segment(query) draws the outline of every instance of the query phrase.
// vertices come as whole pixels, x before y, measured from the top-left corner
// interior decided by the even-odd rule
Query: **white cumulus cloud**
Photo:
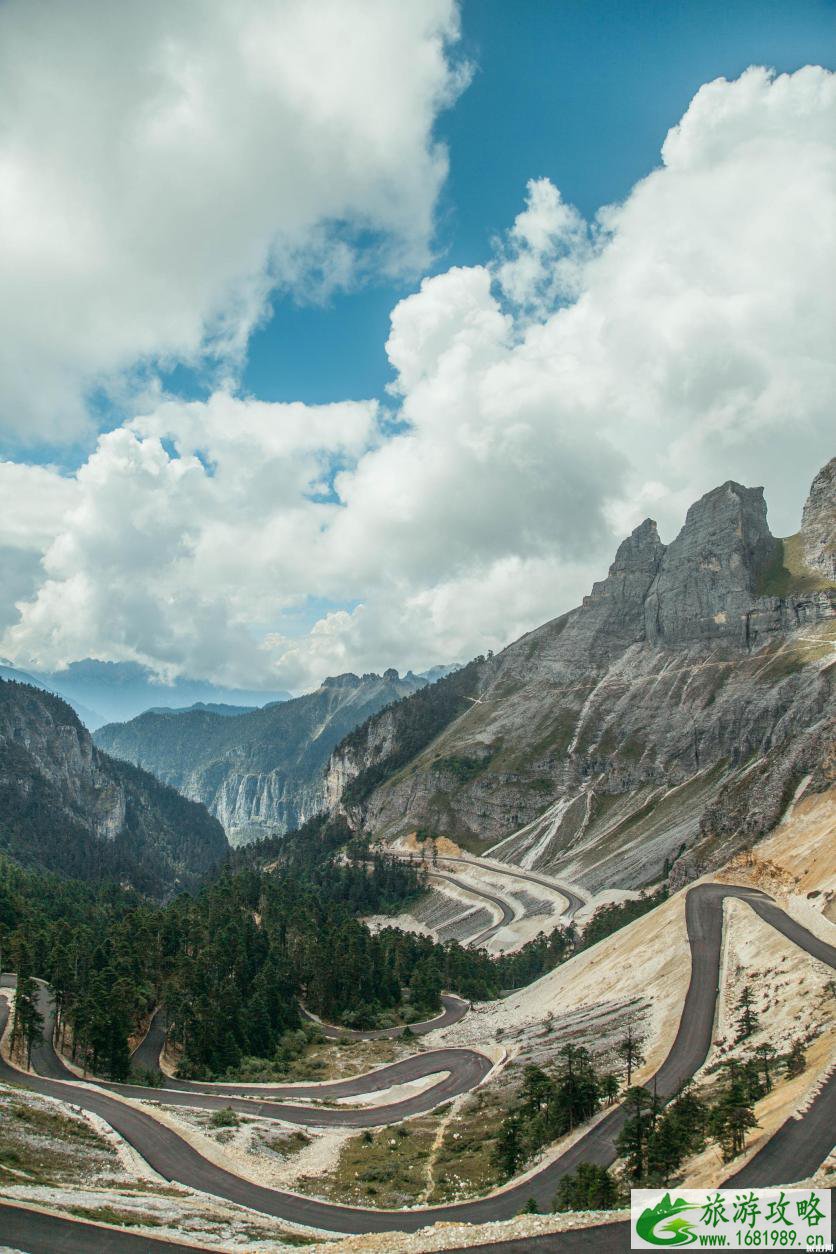
[[[447,153],[431,135],[435,118],[463,86],[467,72],[453,66],[447,53],[458,32],[455,0],[239,0],[234,4],[188,0],[149,0],[135,5],[86,0],[61,5],[8,0],[0,8],[0,429],[18,439],[63,438],[86,424],[90,392],[111,388],[124,398],[160,365],[215,363],[220,372],[234,368],[274,289],[320,293],[349,282],[359,265],[409,272],[426,263],[435,200],[447,168]],[[352,241],[357,231],[380,241],[359,254]]]
[[[399,423],[393,428],[375,402],[318,407],[271,405],[219,391],[207,404],[168,402],[107,436],[78,475],[67,512],[37,533],[44,554],[42,581],[0,643],[0,652],[52,664],[83,655],[140,658],[164,670],[303,688],[330,671],[430,664],[495,648],[575,603],[605,567],[624,532],[649,513],[671,540],[691,500],[729,478],[765,486],[775,534],[795,531],[809,480],[832,452],[832,399],[836,378],[833,291],[836,160],[836,76],[810,66],[788,77],[753,68],[736,81],[706,84],[664,144],[661,165],[589,225],[542,179],[530,183],[526,205],[492,260],[429,277],[393,311],[388,350],[397,378],[391,394]]]

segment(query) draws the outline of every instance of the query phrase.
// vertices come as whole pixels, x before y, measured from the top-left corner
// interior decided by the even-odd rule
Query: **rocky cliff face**
[[[59,698],[30,686],[0,681],[0,850],[24,864],[93,879],[113,877],[160,896],[190,884],[222,858],[229,849],[221,827],[203,808],[187,801],[145,773],[111,759],[95,747],[90,736],[70,707]]]
[[[814,479],[808,499],[805,505],[802,520],[803,555],[807,566],[831,582],[836,582],[836,458],[832,458]]]
[[[327,678],[316,692],[232,718],[203,710],[177,712],[149,711],[127,723],[107,725],[95,734],[96,743],[115,756],[143,767],[191,799],[204,803],[221,823],[234,845],[293,829],[323,809],[326,794],[324,770],[334,746],[357,725],[386,706],[425,687],[425,679],[388,669],[383,676],[346,674]]]
[[[449,720],[407,761],[400,749],[411,701],[369,724],[360,744],[356,733],[333,754],[328,773],[328,799],[356,825],[386,838],[420,826],[515,863],[560,871],[594,889],[606,886],[637,887],[667,875],[684,880],[719,862],[769,829],[808,776],[813,787],[832,744],[835,582],[798,555],[827,552],[825,534],[834,506],[834,476],[823,471],[814,484],[799,536],[780,542],[769,534],[762,491],[727,482],[691,507],[679,536],[666,548],[648,519],[621,545],[606,579],[596,584],[581,606],[471,667],[469,701],[452,708]]]

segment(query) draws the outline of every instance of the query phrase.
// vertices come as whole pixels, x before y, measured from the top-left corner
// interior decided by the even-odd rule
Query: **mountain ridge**
[[[192,885],[225,856],[229,848],[221,826],[205,810],[132,765],[113,760],[97,748],[69,704],[40,688],[4,680],[0,682],[0,851],[21,864],[86,879],[114,879],[159,897]]]
[[[325,798],[324,772],[333,747],[358,723],[385,706],[426,686],[426,680],[411,673],[402,677],[391,667],[381,675],[347,673],[327,677],[314,692],[232,717],[206,710],[146,712],[124,724],[109,724],[95,732],[95,743],[114,756],[143,767],[193,800],[201,801],[221,822],[234,845],[269,835],[279,835],[300,825],[323,809]]]
[[[135,662],[112,662],[94,658],[85,658],[73,662],[60,670],[49,672],[18,667],[14,662],[0,660],[0,676],[6,671],[14,671],[3,676],[43,688],[64,700],[73,708],[90,732],[111,721],[135,717],[151,707],[173,708],[165,703],[168,697],[179,706],[202,702],[258,707],[270,701],[290,699],[290,693],[282,691],[272,692],[223,688],[210,681],[179,677],[169,684],[161,683],[150,668]]]
[[[771,828],[805,777],[813,787],[832,754],[832,667],[836,586],[827,572],[836,505],[832,461],[815,479],[798,536],[781,541],[770,534],[762,490],[727,481],[694,503],[672,544],[662,545],[653,520],[644,520],[619,547],[606,579],[597,582],[580,606],[515,641],[499,654],[469,664],[470,690],[411,758],[399,751],[410,719],[410,701],[373,718],[336,748],[327,773],[327,802],[356,828],[388,841],[416,828],[449,836],[475,850],[532,868],[557,870],[589,887],[639,887],[670,875],[684,883]],[[809,565],[798,557],[815,549],[825,565]],[[441,680],[433,695],[440,705],[448,680]]]

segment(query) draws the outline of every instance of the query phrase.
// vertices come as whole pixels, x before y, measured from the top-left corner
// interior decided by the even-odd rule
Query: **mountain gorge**
[[[0,851],[23,865],[89,880],[112,879],[159,897],[193,885],[225,856],[229,848],[220,824],[200,807],[134,766],[113,760],[94,746],[90,736],[70,707],[56,696],[27,685],[0,680]]]
[[[279,835],[298,826],[323,809],[325,801],[325,769],[333,749],[349,731],[382,708],[427,686],[427,678],[410,674],[403,677],[390,668],[382,676],[345,674],[328,678],[312,693],[236,716],[200,709],[181,711],[148,711],[127,723],[106,725],[95,734],[96,744],[114,756],[144,768],[191,799],[204,803],[223,825],[232,843],[238,845],[266,835]]]
[[[474,851],[529,868],[555,870],[593,891],[605,886],[635,889],[668,876],[675,887],[712,868],[771,829],[797,794],[832,783],[836,495],[836,459],[815,478],[797,535],[780,541],[770,533],[762,490],[728,482],[693,504],[678,536],[666,547],[648,518],[622,543],[608,574],[576,608],[516,641],[495,657],[482,658],[423,693],[366,721],[337,748],[327,770],[329,808],[344,813],[353,826],[389,840],[415,829],[448,836]]]

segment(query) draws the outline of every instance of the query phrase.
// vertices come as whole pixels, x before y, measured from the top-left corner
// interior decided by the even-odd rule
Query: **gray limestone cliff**
[[[76,715],[64,701],[45,691],[21,683],[0,681],[0,851],[25,865],[90,879],[111,878],[162,897],[190,885],[225,856],[229,848],[222,829],[203,807],[190,802],[143,771],[112,759],[98,749]]]
[[[674,647],[698,641],[729,639],[746,644],[746,619],[752,609],[759,581],[774,553],[776,543],[767,526],[766,505],[761,488],[750,489],[729,482],[705,495],[689,509],[681,532],[665,551],[660,567],[644,602],[645,638],[652,643],[662,643]]]
[[[762,490],[728,482],[694,503],[676,540],[663,546],[651,519],[642,523],[620,547],[606,579],[595,584],[581,606],[521,638],[498,655],[465,667],[468,686],[452,701],[444,679],[433,689],[434,710],[419,713],[410,699],[353,734],[332,754],[327,781],[329,804],[345,813],[354,826],[388,839],[415,828],[449,836],[477,852],[576,878],[593,890],[606,886],[637,888],[666,876],[682,882],[715,865],[774,826],[798,786],[823,787],[833,741],[833,666],[836,584],[826,572],[833,539],[834,479],[832,462],[815,480],[798,535],[781,541],[770,534]]]
[[[808,567],[814,570],[831,582],[836,582],[836,458],[832,458],[814,479],[802,516],[803,557]]]
[[[426,679],[409,674],[403,678],[392,668],[383,674],[329,676],[315,692],[232,717],[203,710],[177,712],[149,711],[124,724],[111,724],[96,731],[95,742],[114,756],[143,767],[191,799],[204,803],[222,824],[233,845],[292,830],[322,810],[325,804],[325,768],[334,746],[357,725],[386,706],[425,687]]]

